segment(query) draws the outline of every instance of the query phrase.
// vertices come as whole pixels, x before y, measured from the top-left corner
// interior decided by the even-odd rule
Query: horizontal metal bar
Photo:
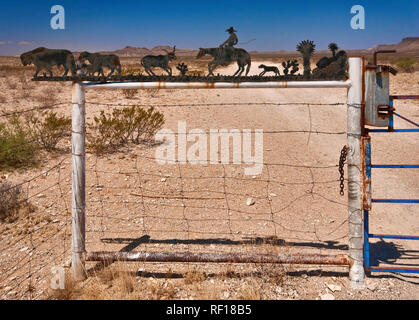
[[[419,168],[419,165],[372,165],[368,167],[375,168],[409,168],[407,169]]]
[[[394,235],[390,235],[372,234],[367,235],[372,238],[389,239],[395,239],[412,240],[419,240],[419,236],[412,236]]]
[[[419,203],[419,199],[372,199],[372,202],[377,203]]]
[[[283,254],[274,254],[270,255],[264,254],[226,253],[201,253],[179,252],[90,252],[85,254],[85,261],[104,261],[108,262],[117,261],[130,261],[153,262],[185,262],[208,263],[267,263],[290,264],[302,264],[325,265],[352,265],[352,260],[346,255],[295,254],[297,255]]]
[[[392,131],[388,131],[388,129],[368,129],[368,132],[377,133],[391,133],[395,132],[404,133],[419,132],[419,129],[395,129]]]
[[[399,114],[394,112],[393,114],[409,123],[418,127],[419,127],[419,124],[418,124],[411,120]]]
[[[96,82],[84,82],[83,84],[86,89],[93,89],[97,88],[106,89],[148,89],[152,88],[165,89],[221,89],[254,88],[347,88],[351,87],[351,80],[345,81],[282,81],[260,82],[182,82],[119,82],[105,83],[101,84]]]
[[[402,100],[419,100],[419,95],[392,95],[391,94],[390,99],[395,100],[397,99]]]
[[[419,273],[419,268],[407,268],[401,267],[393,268],[375,267],[370,267],[369,271],[374,272],[385,272],[404,273]]]

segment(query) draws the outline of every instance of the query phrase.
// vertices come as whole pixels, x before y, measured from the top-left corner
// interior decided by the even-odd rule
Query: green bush
[[[57,113],[50,111],[38,111],[37,114],[30,114],[27,118],[28,125],[31,129],[31,133],[40,146],[41,147],[48,151],[56,150],[58,144],[65,136],[70,134],[71,130],[71,120],[69,117],[56,115]]]
[[[405,58],[395,61],[396,66],[406,73],[413,73],[415,70],[416,59],[414,58]]]
[[[99,117],[94,117],[94,125],[89,126],[89,133],[88,137],[89,141],[88,145],[94,152],[98,153],[115,150],[119,147],[131,143],[138,144],[149,141],[154,134],[161,128],[164,123],[164,115],[156,110],[152,107],[147,110],[137,106],[132,106],[121,109],[114,109],[112,114],[106,114],[102,110]]]
[[[36,140],[34,140],[28,129],[18,116],[13,116],[5,123],[0,123],[0,170],[14,168],[19,168],[37,165],[36,151],[37,147]]]
[[[49,111],[39,111],[26,114],[25,118],[15,115],[9,118],[6,122],[0,123],[0,170],[7,170],[34,166],[39,162],[37,155],[39,150],[53,151],[57,148],[57,144],[67,135],[71,132],[71,119],[67,117],[57,115],[57,113]]]

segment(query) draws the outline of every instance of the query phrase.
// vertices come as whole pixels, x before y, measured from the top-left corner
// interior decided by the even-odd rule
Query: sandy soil
[[[324,254],[347,253],[347,198],[339,195],[339,176],[337,168],[340,152],[346,141],[346,105],[333,106],[326,104],[346,103],[346,89],[243,89],[239,90],[176,90],[142,91],[133,99],[126,99],[120,91],[89,91],[86,96],[88,122],[101,110],[110,110],[118,105],[135,104],[157,107],[166,117],[165,128],[177,131],[178,121],[186,121],[188,131],[197,128],[207,131],[211,129],[264,129],[264,166],[261,175],[247,176],[243,172],[247,165],[195,164],[159,165],[154,158],[156,147],[130,146],[117,153],[99,157],[89,153],[87,157],[87,212],[86,245],[88,251],[145,250],[158,251],[278,253],[317,253]],[[71,294],[69,298],[186,299],[319,299],[327,293],[338,299],[419,299],[419,277],[412,275],[378,273],[367,278],[365,291],[350,290],[346,267],[243,265],[133,263],[129,264],[116,263],[105,269],[122,271],[131,277],[105,277],[98,271]],[[9,299],[48,298],[52,266],[62,265],[68,267],[71,243],[71,161],[68,140],[63,143],[64,152],[44,155],[41,167],[20,172],[3,173],[5,179],[17,183],[37,177],[24,185],[33,204],[38,208],[33,215],[40,217],[36,222],[21,221],[1,225],[0,248],[0,298]],[[0,78],[0,89],[5,100],[1,105],[3,110],[21,110],[40,105],[41,95],[54,92],[56,102],[67,103],[56,109],[70,116],[71,84],[28,83],[16,76]],[[374,134],[372,138],[373,164],[416,164],[419,153],[419,138],[413,134]],[[418,210],[414,205],[383,205],[375,204],[371,213],[370,230],[374,233],[419,235]],[[373,194],[375,198],[419,198],[418,170],[373,170]],[[419,265],[418,246],[414,241],[371,240],[372,265]],[[392,79],[392,94],[418,94],[419,72],[412,74],[400,74]],[[395,105],[398,112],[416,122],[419,118],[417,101],[398,101]],[[324,131],[337,134],[282,133],[288,130]],[[257,65],[271,61],[253,61],[252,74],[260,73]],[[396,128],[411,128],[409,124],[396,119]],[[236,66],[218,72],[225,74],[234,73]],[[22,96],[23,88],[30,85],[28,96]],[[256,203],[250,207],[245,203],[251,197]],[[125,291],[127,280],[133,288]],[[95,263],[87,263],[87,269],[93,268]],[[263,103],[284,104],[275,106]]]

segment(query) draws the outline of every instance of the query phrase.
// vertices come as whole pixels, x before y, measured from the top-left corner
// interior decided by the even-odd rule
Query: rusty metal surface
[[[380,127],[389,127],[390,123],[390,105],[389,88],[390,84],[389,79],[390,75],[390,71],[380,66],[374,68],[370,66],[366,66],[365,75],[365,102],[364,117],[365,125]]]
[[[290,264],[303,264],[326,265],[352,265],[351,259],[346,255],[342,255],[299,254],[295,255],[283,254],[268,255],[264,254],[226,253],[201,253],[179,252],[89,252],[85,254],[85,261],[105,261],[109,262],[118,261],[130,261],[153,262],[184,262],[207,263],[267,263]]]
[[[390,99],[394,100],[398,99],[403,100],[419,100],[419,95],[393,95],[389,97],[391,98]]]
[[[394,53],[398,52],[395,50],[377,50],[379,51],[375,51],[374,54],[373,60],[375,65],[377,65],[378,55],[379,54],[383,54]]]
[[[371,136],[366,136],[361,138],[361,162],[362,167],[361,169],[362,183],[363,189],[362,196],[363,210],[371,210],[371,180],[370,176],[371,176],[370,168],[371,164],[370,151]]]

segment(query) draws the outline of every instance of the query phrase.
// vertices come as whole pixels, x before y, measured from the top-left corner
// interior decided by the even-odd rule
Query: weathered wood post
[[[361,136],[362,95],[363,93],[362,83],[363,71],[363,62],[362,58],[349,58],[349,74],[351,82],[351,86],[348,90],[347,111],[347,142],[349,147],[347,159],[348,167],[348,194],[349,248],[349,255],[353,262],[349,273],[352,289],[362,289],[364,286],[364,278],[365,276],[363,258],[363,223],[362,200],[361,165],[361,156],[360,152]]]
[[[83,83],[74,81],[72,88],[72,101],[73,105],[72,114],[72,271],[74,279],[78,281],[86,278],[84,262],[85,244],[85,131],[85,93]]]

